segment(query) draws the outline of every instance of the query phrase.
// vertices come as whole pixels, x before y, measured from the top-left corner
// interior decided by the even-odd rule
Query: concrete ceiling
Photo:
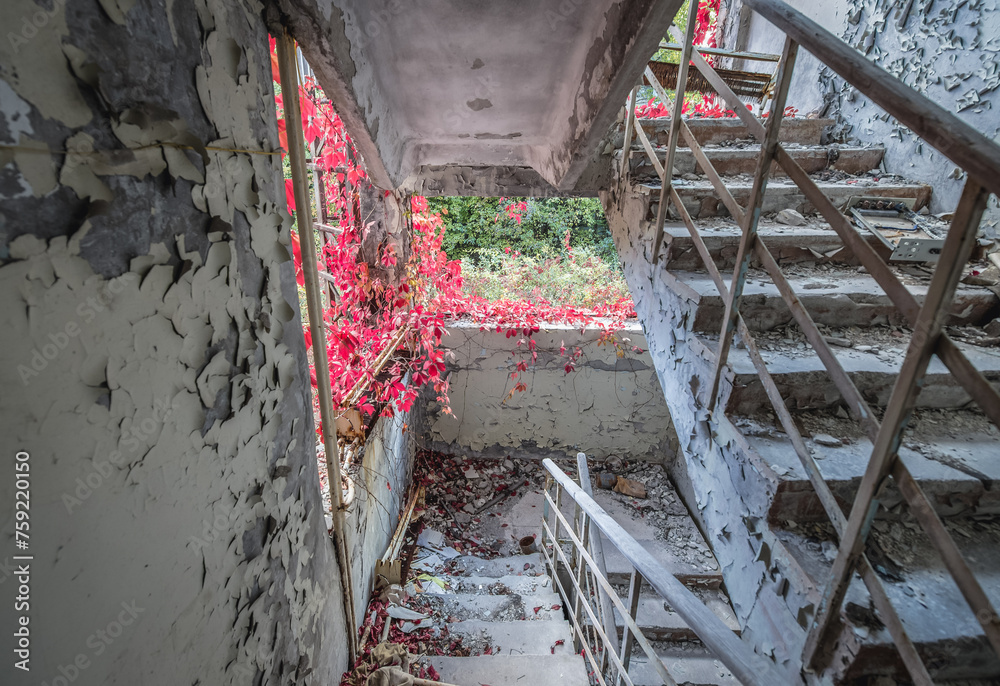
[[[490,195],[536,187],[539,194],[581,191],[580,185],[600,185],[587,170],[599,155],[599,145],[683,0],[516,0],[509,2],[469,0],[391,0],[383,3],[360,0],[271,0],[271,19],[289,28],[362,153],[373,181],[381,187]]]

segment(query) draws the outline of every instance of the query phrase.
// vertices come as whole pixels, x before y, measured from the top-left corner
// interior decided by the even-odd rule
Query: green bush
[[[605,261],[592,247],[583,247],[561,255],[551,250],[541,255],[527,255],[496,249],[481,249],[478,254],[478,263],[469,258],[463,259],[462,268],[464,290],[468,295],[492,301],[503,300],[525,300],[537,303],[545,302],[588,310],[629,297],[629,290],[619,269]]]

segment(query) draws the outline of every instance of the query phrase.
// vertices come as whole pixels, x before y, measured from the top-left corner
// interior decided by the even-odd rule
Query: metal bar
[[[919,305],[914,297],[867,242],[853,227],[850,222],[823,193],[798,163],[778,144],[777,161],[849,249],[879,284],[907,320],[913,325],[919,313]],[[1000,394],[971,363],[946,334],[942,333],[938,342],[936,352],[958,381],[995,425],[1000,426]],[[692,57],[692,62],[734,110],[755,138],[762,140],[765,132],[764,127],[741,103],[739,99],[711,66],[695,53]]]
[[[576,576],[574,581],[574,585],[577,589],[573,610],[573,614],[577,623],[581,620],[581,612],[582,606],[586,604],[582,596],[581,588],[583,580],[585,566],[582,559],[583,548],[577,547],[574,557],[576,565]],[[586,547],[587,539],[586,515],[584,513],[580,518],[577,524],[578,527],[577,532],[583,540],[583,547]],[[581,642],[585,642],[584,637],[581,633]]]
[[[297,211],[296,216],[302,256],[302,265],[309,323],[316,371],[322,433],[326,456],[332,512],[335,524],[333,532],[341,576],[344,612],[348,627],[349,664],[353,664],[358,653],[358,629],[354,606],[352,572],[348,552],[346,519],[343,503],[339,451],[337,442],[329,367],[326,352],[326,340],[308,188],[294,43],[286,31],[276,37],[279,72],[283,91],[289,155]]]
[[[614,610],[606,592],[602,589],[598,589],[603,626],[609,636],[614,634]],[[607,571],[602,539],[600,533],[592,529],[590,532],[591,552],[597,563],[598,569],[603,576],[607,577]],[[577,456],[578,473],[582,489],[593,498],[592,484],[590,480],[589,469],[585,453],[579,452]],[[602,668],[606,666],[603,661],[608,658],[602,658]]]
[[[723,203],[737,222],[742,224],[744,215],[743,208],[739,205],[710,161],[685,121],[680,119],[680,131],[696,161],[709,179]],[[651,70],[647,67],[646,76],[657,95],[668,107],[673,106],[673,102],[667,95]]]
[[[754,653],[750,647],[735,636],[731,630],[688,589],[660,564],[643,547],[557,466],[551,459],[544,459],[543,465],[563,487],[567,494],[580,504],[597,526],[662,597],[667,600],[680,617],[685,620],[714,655],[729,668],[736,678],[750,685],[771,686],[777,683],[788,683],[788,676],[780,673],[771,661]]]
[[[576,616],[571,614],[574,631],[574,641],[579,640],[582,649],[593,668],[595,677],[603,686],[607,686],[602,673],[589,645],[583,638],[583,631]],[[570,566],[560,546],[556,545],[553,549],[555,555],[550,557],[548,551],[543,548],[543,554],[548,564],[555,570],[555,556],[561,559],[566,566]],[[565,601],[569,596],[557,574],[552,576],[553,580],[557,586],[561,596]],[[548,523],[543,521],[543,529],[548,530]],[[578,585],[576,591],[577,597],[581,596]],[[577,584],[576,580],[570,575],[570,580]],[[561,518],[561,512],[555,511]],[[629,686],[633,686],[630,680]]]
[[[709,394],[707,408],[710,413],[714,411],[717,400],[722,371],[726,363],[735,327],[735,315],[738,311],[756,238],[762,203],[766,190],[769,172],[776,153],[782,118],[798,47],[790,38],[786,38],[782,53],[783,57],[778,67],[778,86],[771,104],[770,115],[762,142],[749,203],[745,213],[741,239],[738,250],[729,295],[727,299]]]
[[[694,32],[697,21],[688,21],[682,49],[669,132],[668,147],[665,157],[664,171],[661,175],[661,185],[652,252],[652,263],[655,267],[658,261],[660,248],[663,238],[663,229],[667,211],[667,201],[672,183],[672,179],[678,139],[682,118],[688,70],[693,43]],[[690,0],[688,17],[697,17],[698,0]],[[648,64],[645,69],[651,85],[657,80]]]
[[[605,577],[595,574],[596,581],[606,590],[621,614],[625,625],[633,635],[634,639],[639,645],[653,664],[661,680],[667,685],[677,686],[674,679],[656,654],[652,646],[642,633],[632,614],[627,614],[627,610],[609,582]],[[571,539],[576,548],[580,549],[580,539],[571,533]],[[584,551],[585,559],[592,568],[596,567],[594,560]],[[566,559],[565,554],[559,549],[558,554],[566,565]]]
[[[639,95],[639,85],[632,86],[632,91],[629,95],[628,100],[625,104],[625,143],[622,147],[622,171],[621,176],[622,184],[624,184],[632,170],[629,166],[631,163],[629,159],[632,149],[632,136],[636,119],[635,116],[635,102]]]
[[[628,616],[632,619],[631,623],[626,622],[623,631],[621,650],[621,660],[627,673],[628,667],[629,669],[634,640],[634,637],[631,626],[635,624],[639,604],[642,579],[642,575],[637,570],[633,569],[630,580],[628,602]],[[621,680],[616,683],[620,686]]]
[[[778,62],[781,55],[764,53],[733,51],[717,48],[698,47],[696,48],[699,54],[715,55],[737,59],[744,59],[760,61]],[[677,51],[682,50],[682,45],[665,41],[661,41],[658,48]],[[689,17],[697,15],[689,13]]]
[[[810,666],[816,657],[834,617],[839,611],[855,561],[862,550],[878,504],[875,496],[882,486],[897,456],[901,434],[912,410],[919,387],[941,332],[944,308],[951,300],[963,270],[976,244],[976,235],[988,194],[978,182],[969,177],[966,183],[927,294],[916,323],[902,368],[896,380],[866,472],[860,484],[820,608],[806,642],[803,654],[803,665]]]
[[[746,0],[746,4],[788,35],[887,112],[967,172],[989,191],[1000,195],[1000,146],[952,113],[923,96],[867,59],[859,52],[809,18],[779,0]]]

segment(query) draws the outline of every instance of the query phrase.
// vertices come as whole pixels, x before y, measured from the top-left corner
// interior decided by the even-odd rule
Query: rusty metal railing
[[[943,319],[976,241],[978,227],[990,192],[1000,194],[1000,146],[865,59],[861,54],[780,0],[744,0],[745,4],[787,34],[766,124],[749,112],[714,69],[692,47],[692,21],[683,40],[674,26],[670,34],[684,49],[673,103],[650,70],[645,73],[661,101],[673,109],[667,150],[662,164],[635,114],[635,90],[627,107],[626,134],[622,164],[623,181],[629,173],[628,153],[635,133],[661,178],[660,199],[654,230],[652,262],[658,262],[668,204],[674,206],[726,305],[706,407],[718,424],[720,385],[734,334],[742,340],[777,415],[841,543],[823,597],[806,637],[801,666],[806,672],[815,669],[854,572],[858,571],[915,684],[932,684],[932,679],[863,550],[878,506],[878,491],[891,474],[914,515],[937,550],[979,622],[990,645],[1000,654],[1000,618],[925,494],[896,452],[932,355],[937,355],[987,416],[1000,427],[1000,395],[942,329]],[[926,297],[922,306],[779,142],[779,132],[795,59],[800,45],[969,174]],[[913,328],[913,335],[882,420],[878,419],[829,347],[756,229],[771,167],[776,161],[880,286]],[[845,516],[806,445],[739,311],[751,257],[759,259],[838,389],[850,413],[872,440],[873,449],[849,516]],[[710,82],[762,146],[747,207],[740,207],[681,117],[689,61]],[[671,181],[675,150],[681,137],[742,231],[732,280],[727,285]],[[691,0],[690,18],[696,16],[698,0]]]
[[[752,686],[771,686],[788,683],[788,679],[778,672],[773,662],[755,653],[750,645],[744,642],[690,590],[682,584],[595,502],[591,495],[585,460],[580,470],[582,486],[577,484],[549,458],[542,462],[549,474],[546,482],[541,551],[556,587],[568,608],[578,651],[582,651],[589,664],[595,680],[601,685],[632,686],[629,668],[634,647],[639,646],[665,686],[676,686],[676,682],[636,622],[640,588],[644,582],[659,594],[688,625],[711,652],[743,683]],[[627,604],[617,595],[593,543],[600,540],[600,532],[622,553],[632,566]],[[617,610],[624,623],[622,637],[619,643],[614,617],[608,617],[607,599]],[[573,500],[575,516],[572,523],[562,511],[563,494]],[[557,573],[561,564],[566,575]]]

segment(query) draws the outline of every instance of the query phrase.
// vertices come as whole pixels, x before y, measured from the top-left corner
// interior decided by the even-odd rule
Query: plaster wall
[[[898,8],[905,4],[879,0],[835,0],[819,3],[803,0],[785,0],[788,4],[864,53],[873,62],[992,139],[1000,139],[1000,3],[994,0],[915,0],[901,29],[898,25]],[[804,50],[800,50],[790,91],[789,104],[799,108],[802,114],[812,113],[839,118],[840,125],[833,133],[833,137],[885,145],[884,167],[887,171],[935,186],[930,207],[933,212],[952,211],[957,204],[965,177],[955,164],[920,139]],[[746,39],[746,50],[780,53],[785,35],[760,16],[752,14]],[[1000,213],[996,197],[992,197],[983,226],[985,235],[996,239]],[[732,0],[725,32],[727,48],[736,44],[739,0]]]
[[[355,591],[355,615],[359,621],[363,621],[375,580],[375,562],[383,556],[398,523],[413,470],[415,446],[408,427],[412,420],[409,413],[398,413],[393,417],[379,419],[366,440],[363,453],[360,457],[359,468],[353,478],[355,482],[355,497],[347,511],[347,525],[350,532],[352,575]]]
[[[336,682],[347,663],[339,571],[323,518],[314,449],[308,374],[292,264],[279,156],[265,154],[278,146],[266,32],[259,3],[221,0],[36,2],[8,0],[0,4],[0,23],[9,33],[0,43],[0,324],[0,426],[5,470],[12,477],[16,451],[27,453],[30,470],[30,546],[30,673],[12,668],[15,579],[0,573],[0,682],[7,684],[323,684]],[[0,560],[15,555],[14,478],[0,479]]]
[[[571,192],[582,178],[586,188],[594,188],[585,175],[641,67],[662,36],[681,1],[625,0],[514,0],[507,3],[380,0],[372,2],[353,0],[268,0],[269,10],[284,18],[364,156],[373,182],[381,188],[418,187],[425,175],[430,186],[454,185],[453,193],[492,184],[512,174],[511,190],[516,190],[517,178],[532,170],[545,185]]]
[[[444,413],[439,402],[429,400],[420,429],[422,444],[435,450],[481,457],[514,457],[574,456],[580,450],[599,459],[613,454],[627,459],[669,463],[677,446],[668,410],[660,390],[642,331],[633,323],[624,333],[627,355],[619,359],[612,347],[599,345],[600,332],[551,325],[534,334],[539,359],[532,365],[526,342],[517,347],[517,339],[492,330],[481,331],[478,324],[458,323],[449,326],[445,344],[454,354],[449,362],[451,414]],[[573,372],[567,374],[564,368],[568,358],[559,354],[563,344],[570,353],[577,345],[584,351]],[[510,375],[522,359],[530,366],[513,381]],[[519,379],[528,384],[525,392],[510,392]],[[643,349],[641,353],[632,352],[629,345]]]

